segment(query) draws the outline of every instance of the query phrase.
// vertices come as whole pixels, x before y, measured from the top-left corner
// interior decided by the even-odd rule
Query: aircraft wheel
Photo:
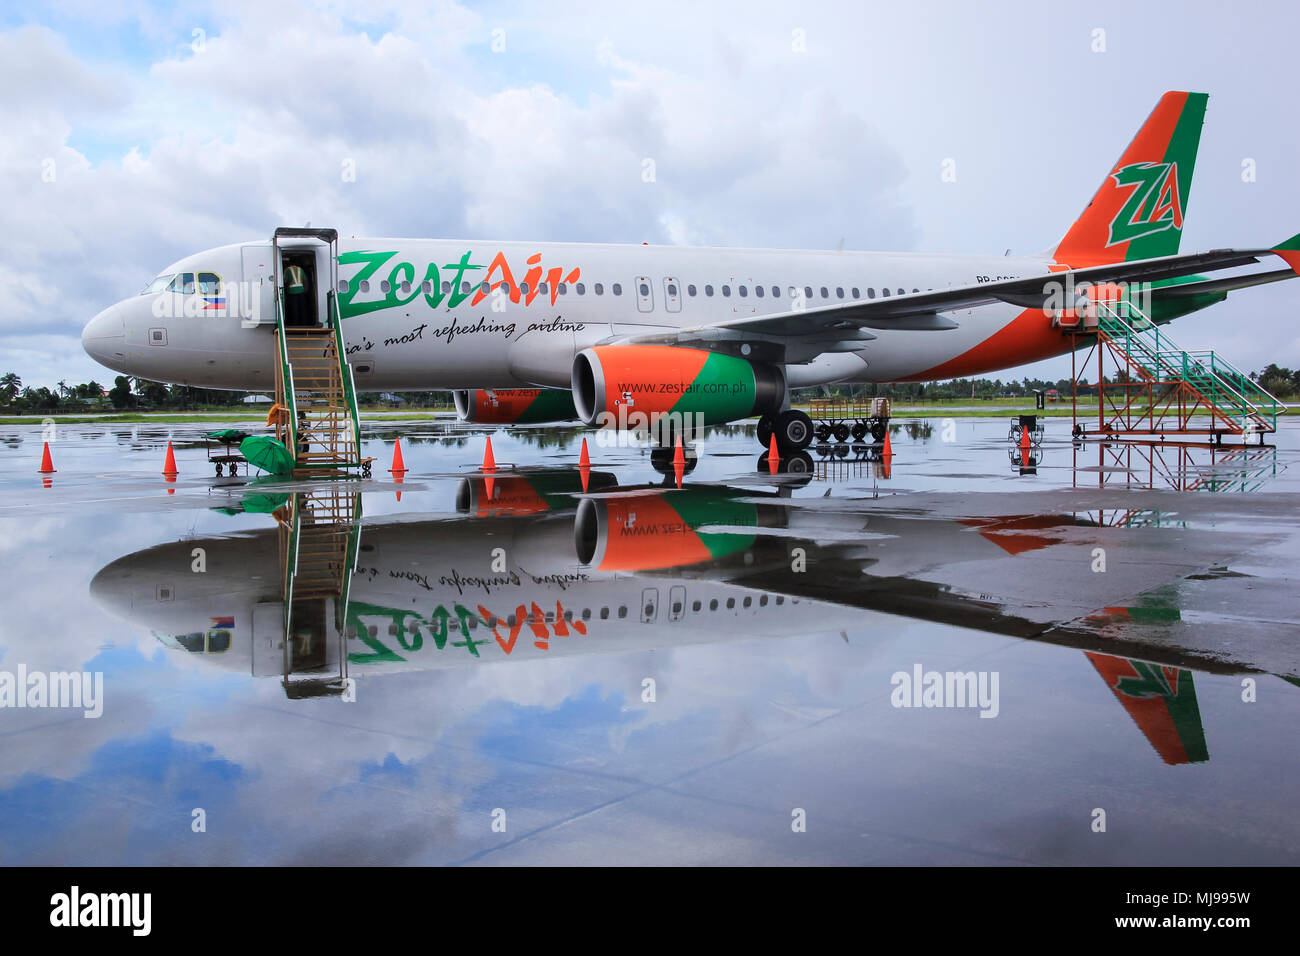
[[[790,450],[801,450],[809,445],[813,438],[813,427],[810,417],[802,411],[796,409],[792,409],[781,413],[777,418],[775,431],[779,448]]]
[[[765,448],[769,446],[772,435],[775,428],[775,420],[773,416],[769,415],[764,415],[759,418],[757,426],[757,438],[760,444]]]

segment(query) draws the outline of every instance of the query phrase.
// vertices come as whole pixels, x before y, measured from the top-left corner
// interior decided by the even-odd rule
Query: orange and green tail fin
[[[1300,233],[1271,249],[1274,253],[1283,259],[1296,273],[1300,275]]]
[[[1171,91],[1164,95],[1053,254],[1056,261],[1077,268],[1177,254],[1207,102],[1208,94]]]

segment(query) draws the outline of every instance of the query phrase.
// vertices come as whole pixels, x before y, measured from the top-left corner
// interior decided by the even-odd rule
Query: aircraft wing
[[[1296,254],[1284,250],[1294,239],[1275,249],[1214,250],[1052,272],[1028,277],[876,299],[797,309],[775,314],[748,316],[711,324],[628,337],[619,341],[641,344],[684,344],[717,338],[774,337],[813,337],[874,338],[862,329],[918,330],[939,331],[960,327],[957,321],[940,313],[1001,302],[1025,308],[1062,307],[1067,282],[1075,287],[1116,283],[1140,283],[1210,272],[1257,263],[1260,257],[1276,253],[1288,261],[1288,273],[1300,266]],[[1237,283],[1220,288],[1235,288],[1283,277],[1280,272],[1271,279],[1240,277],[1224,281]],[[1194,289],[1189,286],[1176,287],[1182,294],[1211,290],[1205,287]]]

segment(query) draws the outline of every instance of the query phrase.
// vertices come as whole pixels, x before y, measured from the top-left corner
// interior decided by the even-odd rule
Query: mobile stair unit
[[[294,476],[357,468],[368,477],[372,459],[362,458],[355,387],[342,332],[336,295],[338,248],[336,229],[276,228],[272,243],[276,318],[275,402],[283,409],[275,433],[295,457]],[[328,255],[315,257],[310,290],[313,320],[310,324],[293,324],[286,315],[284,252],[301,254],[305,242],[309,253],[324,243]]]
[[[1224,436],[1259,436],[1259,442],[1277,430],[1277,416],[1286,410],[1279,400],[1212,350],[1183,350],[1127,295],[1108,299],[1098,298],[1069,318],[1075,324],[1067,326],[1058,314],[1056,324],[1076,339],[1072,372],[1074,427],[1075,439],[1137,439],[1150,441],[1183,440],[1196,436],[1220,445]],[[1091,354],[1078,361],[1078,349],[1087,345],[1079,337],[1091,338],[1096,357],[1097,416],[1094,424],[1079,406],[1080,388],[1079,376],[1091,366]],[[1112,369],[1107,382],[1107,355]]]

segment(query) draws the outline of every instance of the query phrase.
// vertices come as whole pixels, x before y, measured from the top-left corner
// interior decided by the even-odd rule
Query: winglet
[[[1272,251],[1285,261],[1295,273],[1300,274],[1300,233],[1274,247]]]

